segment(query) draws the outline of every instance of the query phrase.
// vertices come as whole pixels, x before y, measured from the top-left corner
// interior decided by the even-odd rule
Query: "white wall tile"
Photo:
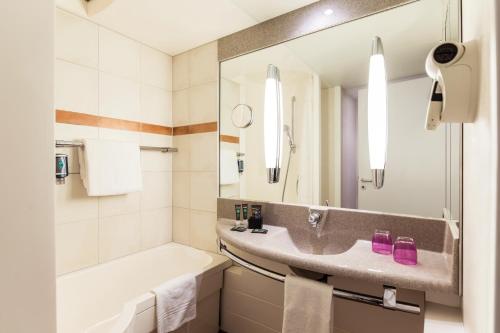
[[[190,172],[173,172],[173,204],[175,207],[190,208]]]
[[[100,27],[99,30],[99,70],[122,77],[128,78],[136,81],[140,80],[139,74],[140,68],[140,44],[137,42],[104,28]]]
[[[173,171],[190,171],[190,141],[191,135],[182,135],[180,136],[175,136],[173,139],[174,146],[178,148],[178,152],[175,155],[173,161]]]
[[[141,214],[141,230],[142,237],[141,248],[146,249],[162,245],[172,241],[172,207],[149,211],[143,211]]]
[[[99,138],[101,139],[110,140],[114,140],[118,141],[138,143],[139,145],[141,138],[141,136],[139,132],[135,132],[120,130],[104,128],[99,128]]]
[[[104,262],[139,251],[141,243],[141,224],[140,213],[117,216],[103,218],[99,220],[99,262]]]
[[[143,172],[143,189],[141,201],[141,210],[151,210],[161,208],[172,207],[172,172]]]
[[[95,197],[90,197],[89,198],[78,173],[67,176],[65,185],[55,185],[55,218],[56,224],[60,224],[83,220],[93,219],[98,217],[98,199]]]
[[[109,196],[99,197],[99,217],[107,217],[135,213],[140,211],[141,192],[135,192],[122,195]]]
[[[216,212],[217,203],[216,205],[218,190],[217,181],[217,177],[216,172],[191,172],[190,183],[190,209],[201,210],[211,212]]]
[[[146,85],[141,85],[141,114],[142,122],[153,124],[168,126],[172,126],[172,93],[164,89]]]
[[[172,112],[173,124],[176,126],[187,125],[190,123],[189,118],[189,89],[185,89],[173,92],[173,107]]]
[[[56,12],[56,26],[55,30],[56,36],[56,44],[55,51],[57,59],[63,59],[78,64],[94,68],[98,68],[98,26],[86,20],[58,9]]]
[[[183,244],[188,245],[190,244],[190,210],[185,208],[173,207],[173,238],[174,242]]]
[[[207,133],[197,134],[191,135],[190,142],[190,171],[217,171],[217,145],[218,135],[215,131],[214,133]]]
[[[190,85],[193,86],[206,83],[211,82],[217,81],[218,69],[217,42],[214,42],[207,44],[190,51],[189,50],[190,58]]]
[[[123,79],[107,73],[100,73],[100,92],[99,97],[100,115],[108,117],[130,120],[135,121],[140,121],[140,85],[137,83],[128,79]]]
[[[192,87],[189,90],[189,115],[190,123],[194,124],[199,123],[210,122],[217,121],[218,117],[217,106],[217,86],[216,81],[212,83],[204,84]]]
[[[214,213],[192,210],[191,209],[190,220],[190,240],[191,246],[208,251],[217,252],[216,239],[217,239],[216,230],[216,214]]]
[[[142,83],[145,84],[151,85],[171,91],[172,89],[172,57],[155,49],[142,45],[141,48],[141,71]]]
[[[190,83],[189,73],[190,71],[189,67],[190,63],[190,56],[188,52],[181,54],[173,57],[173,90],[175,91],[188,88]]]
[[[172,162],[173,158],[176,153],[163,153],[155,151],[141,151],[142,171],[172,171]],[[141,133],[141,139],[140,144],[145,146],[166,147],[173,147],[173,140],[172,136],[161,135],[155,134],[145,133]]]
[[[56,238],[56,269],[58,275],[81,269],[98,263],[98,219],[93,219],[64,224],[56,226],[55,232]]]
[[[77,65],[61,60],[56,60],[55,69],[55,108],[70,111],[98,115],[98,71],[90,68]]]

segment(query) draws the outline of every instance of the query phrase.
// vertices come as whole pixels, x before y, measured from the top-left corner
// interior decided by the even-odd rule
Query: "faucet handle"
[[[311,208],[310,206],[309,210],[309,214],[308,221],[315,229],[326,216],[328,212],[328,210],[323,207],[324,208]]]

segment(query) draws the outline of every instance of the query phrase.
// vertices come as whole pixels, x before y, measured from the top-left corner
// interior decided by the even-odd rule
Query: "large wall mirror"
[[[221,62],[220,83],[220,197],[238,198],[278,202],[299,203],[435,217],[442,217],[444,208],[456,219],[460,218],[461,168],[461,124],[441,125],[435,132],[424,129],[428,101],[432,82],[425,74],[425,59],[430,50],[442,40],[460,40],[459,1],[421,0],[415,2]],[[383,187],[376,189],[370,167],[368,129],[368,80],[373,38],[379,36],[383,46],[387,78],[387,148]],[[269,115],[265,114],[266,90],[281,89],[282,119],[271,119],[272,126],[279,126],[278,134],[269,133]],[[266,160],[266,140],[281,137],[281,147],[271,148],[281,152],[279,174],[270,183],[269,164]],[[279,71],[281,86],[265,86],[273,69]]]

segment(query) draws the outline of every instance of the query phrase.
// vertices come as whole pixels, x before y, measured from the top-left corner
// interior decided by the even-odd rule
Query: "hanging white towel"
[[[81,178],[89,196],[102,196],[117,195],[141,191],[142,189],[142,176],[141,169],[140,148],[138,144],[134,143],[94,139],[83,139],[84,146],[79,149],[79,156],[80,172]]]
[[[153,290],[156,296],[157,333],[164,333],[171,332],[179,328],[184,324],[196,318],[197,289],[196,280],[196,275],[189,273],[171,280],[161,285]]]
[[[328,333],[332,332],[333,326],[333,313],[332,300],[333,286],[327,284],[304,278],[290,275],[287,275],[285,279],[285,289],[284,306],[283,333]]]
[[[221,149],[221,155],[220,166],[221,164],[220,181],[221,185],[227,185],[234,184],[239,182],[239,174],[238,167],[237,154],[235,151],[227,149]]]

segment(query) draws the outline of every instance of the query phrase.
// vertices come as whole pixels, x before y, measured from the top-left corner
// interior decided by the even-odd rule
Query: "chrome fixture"
[[[328,213],[328,209],[326,208],[309,208],[309,212],[308,223],[314,228],[318,228],[321,222],[325,220]]]
[[[231,117],[232,124],[237,128],[244,129],[244,128],[248,128],[253,122],[253,111],[252,107],[246,104],[242,104],[240,103],[235,106],[232,110]]]
[[[404,312],[417,315],[421,313],[420,306],[415,304],[397,302],[397,295],[396,288],[384,285],[384,296],[381,298],[334,288],[331,296],[377,306],[379,306],[385,309]],[[218,245],[221,253],[238,264],[254,272],[280,282],[285,282],[285,276],[279,273],[273,272],[261,267],[255,265],[229,251],[226,245],[219,239]]]
[[[283,120],[282,83],[281,85],[280,72],[276,66],[269,64],[267,71],[267,77],[265,87],[264,122],[265,163],[268,173],[268,184],[278,183],[280,178],[280,171],[282,160]]]
[[[57,148],[72,147],[84,147],[84,142],[72,141],[56,140],[55,145]],[[178,152],[178,148],[166,147],[162,147],[144,146],[140,146],[140,149],[146,151],[159,151],[163,153]]]
[[[289,125],[284,125],[284,131],[287,135],[289,143],[289,152],[287,165],[284,182],[282,194],[282,202],[284,202],[285,193],[287,185],[288,175],[290,166],[291,156],[293,154],[296,152],[296,149],[294,133],[294,128],[295,106],[296,98],[297,97],[293,96],[291,102],[292,109],[291,128],[291,130]]]
[[[381,189],[384,184],[384,173],[386,161],[388,136],[387,81],[383,46],[381,38],[377,36],[373,38],[372,47],[372,53],[370,59],[369,79],[368,88],[368,139],[370,166],[372,173],[372,185],[377,189]]]

